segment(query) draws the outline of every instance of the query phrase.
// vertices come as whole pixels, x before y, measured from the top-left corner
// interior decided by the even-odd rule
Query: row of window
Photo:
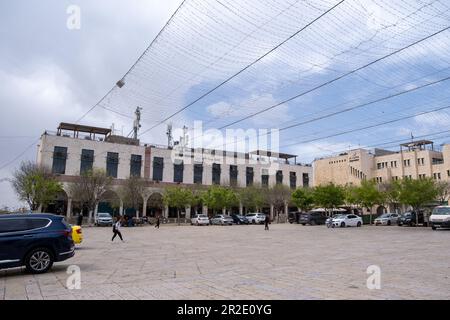
[[[344,160],[339,160],[331,161],[329,162],[330,166],[332,164],[342,163],[347,162],[347,159],[342,159]]]
[[[433,179],[437,180],[441,180],[441,173],[433,173]],[[418,179],[421,180],[426,179],[426,174],[418,174]],[[383,178],[381,177],[376,177],[376,179],[375,179],[377,183],[381,183],[383,182]],[[404,179],[412,179],[412,175],[406,175],[405,174]],[[394,176],[393,175],[392,180],[396,181],[400,179],[398,176]],[[450,178],[450,170],[449,171],[448,169],[447,174]]]
[[[366,180],[367,178],[366,174],[365,174],[361,171],[353,167],[350,167],[350,170],[351,174],[359,179]]]
[[[163,181],[164,169],[164,158],[160,157],[153,157],[153,174],[152,179],[155,181]],[[194,184],[203,184],[203,164],[194,164],[193,171],[193,180]],[[173,183],[183,183],[184,164],[182,162],[174,164],[174,176]],[[221,177],[221,164],[212,164],[212,184],[216,185],[220,185]],[[229,180],[231,186],[237,186],[238,182],[238,166],[234,165],[230,165],[229,170]],[[251,186],[254,182],[254,167],[246,167],[246,186]],[[289,181],[290,187],[294,190],[297,186],[297,177],[296,172],[290,172]],[[263,172],[261,176],[261,182],[262,186],[269,186],[269,175],[267,172]],[[283,184],[283,173],[281,170],[276,172],[276,184]],[[306,173],[303,174],[303,186],[309,186],[309,175]]]
[[[55,174],[65,174],[66,170],[66,164],[68,156],[67,147],[55,147],[54,149],[52,171]],[[117,179],[118,174],[119,154],[112,152],[108,152],[106,156],[106,171],[107,175]],[[93,169],[94,159],[94,150],[83,149],[81,154],[80,169],[80,174],[83,174]],[[130,166],[130,176],[134,176],[141,177],[142,159],[142,155],[131,155]]]
[[[55,174],[60,174],[64,175],[66,171],[66,164],[68,156],[67,147],[55,147],[54,150],[52,172]],[[117,179],[118,175],[119,153],[108,152],[106,158],[106,171],[107,175]],[[94,150],[83,149],[81,154],[80,169],[80,175],[93,169],[94,159]],[[158,157],[153,157],[153,181],[163,181],[164,162],[164,158]],[[130,166],[130,176],[141,177],[142,159],[142,155],[131,155]],[[184,169],[184,162],[174,163],[174,172],[173,183],[183,183]],[[203,184],[203,165],[199,164],[194,164],[194,184]],[[213,164],[212,169],[212,183],[220,186],[221,174],[221,164]],[[230,185],[237,186],[238,176],[238,165],[230,165]],[[254,167],[246,167],[246,185],[249,186],[253,185],[254,177]],[[291,188],[295,189],[297,185],[297,179],[296,172],[290,172],[290,184]],[[269,186],[269,174],[263,172],[261,179],[263,186]],[[283,171],[277,171],[276,176],[276,184],[283,184]],[[309,174],[303,173],[303,186],[309,186]]]
[[[377,169],[380,169],[389,168],[389,162],[379,162],[381,163],[377,163]],[[432,158],[432,164],[434,165],[443,163],[443,160],[441,159],[436,158]],[[417,160],[417,164],[420,166],[424,166],[425,164],[425,158],[418,158]],[[411,159],[404,159],[403,162],[404,167],[410,167],[411,165]],[[393,168],[397,168],[397,161],[391,161],[390,163],[390,167]]]

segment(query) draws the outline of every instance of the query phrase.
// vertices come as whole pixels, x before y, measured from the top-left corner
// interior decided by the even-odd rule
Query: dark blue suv
[[[65,222],[64,217],[48,214],[16,214],[12,215],[0,215],[0,269],[25,266],[29,272],[37,274],[47,272],[52,266],[54,262],[63,261],[74,256],[74,244],[72,238],[72,233],[71,226]]]

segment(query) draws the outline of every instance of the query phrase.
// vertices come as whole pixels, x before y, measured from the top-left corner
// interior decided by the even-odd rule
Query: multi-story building
[[[131,176],[140,176],[146,181],[147,191],[142,196],[142,214],[150,216],[161,213],[168,217],[176,215],[176,210],[162,206],[162,196],[167,186],[182,185],[190,187],[197,185],[200,187],[214,185],[232,186],[238,188],[244,188],[251,185],[272,186],[276,184],[283,184],[292,188],[309,186],[312,178],[312,166],[297,164],[295,156],[281,153],[272,153],[260,150],[247,153],[228,152],[216,150],[196,150],[189,148],[160,146],[149,144],[141,144],[139,140],[112,135],[110,129],[71,124],[61,123],[55,133],[46,131],[41,138],[37,156],[37,163],[51,169],[63,184],[65,194],[61,196],[57,210],[64,212],[70,217],[73,213],[73,200],[70,194],[70,184],[77,180],[83,172],[96,168],[104,169],[108,175],[114,178],[113,187],[102,204],[100,210],[112,210],[113,203],[119,204],[117,209],[121,215],[125,210],[117,189],[123,181]],[[197,212],[209,212],[207,207],[193,209]],[[191,208],[186,208],[186,219],[190,216]],[[241,212],[246,209],[241,206],[235,210]],[[265,208],[272,212],[273,208]]]
[[[433,178],[437,180],[445,180],[450,179],[450,145],[443,145],[442,151],[435,151],[433,141],[420,140],[401,145],[398,152],[376,149],[372,152],[365,149],[359,149],[343,153],[337,156],[318,159],[314,160],[314,185],[326,184],[331,182],[340,185],[352,184],[357,185],[363,180],[373,179],[378,183],[383,183],[401,179],[419,179],[427,177]]]
[[[415,179],[432,178],[436,180],[450,180],[450,145],[442,145],[442,151],[435,150],[433,141],[421,140],[402,144],[398,152],[379,149],[371,151],[364,149],[358,149],[343,153],[335,156],[317,159],[313,162],[314,173],[313,184],[318,185],[332,183],[339,185],[358,185],[364,180],[372,179],[380,184],[402,179]]]

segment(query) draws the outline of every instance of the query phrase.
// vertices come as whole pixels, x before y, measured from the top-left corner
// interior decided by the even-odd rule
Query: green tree
[[[118,192],[121,196],[123,203],[126,207],[132,208],[136,210],[136,217],[139,217],[140,207],[141,203],[143,202],[143,198],[147,189],[145,180],[143,178],[135,176],[131,176],[123,182],[123,183],[119,188]]]
[[[86,206],[89,212],[89,223],[91,224],[93,221],[93,214],[95,210],[98,205],[103,199],[105,195],[109,189],[112,182],[112,178],[108,176],[104,170],[99,169],[95,169],[84,172],[75,183],[71,184],[69,188],[71,196],[74,198],[72,199],[79,201]]]
[[[346,185],[344,188],[344,201],[347,206],[358,205],[359,205],[358,200],[356,196],[356,191],[357,187],[353,185]]]
[[[307,188],[297,188],[292,194],[292,198],[291,200],[293,204],[299,208],[302,212],[310,210],[313,207],[314,201],[313,191],[311,189]]]
[[[250,210],[259,211],[261,207],[265,205],[267,201],[265,200],[264,195],[262,188],[261,188],[257,186],[248,186],[250,187],[240,189],[238,192],[238,195],[242,205],[247,211]]]
[[[273,205],[278,222],[279,220],[279,214],[284,211],[285,207],[289,202],[291,199],[292,194],[292,190],[287,186],[282,184],[278,184],[268,189],[266,189],[266,196],[268,200],[269,204]]]
[[[383,193],[379,191],[377,184],[372,180],[368,181],[364,180],[359,187],[358,186],[355,190],[356,202],[360,204],[363,207],[367,209],[370,213],[370,224],[372,224],[372,207],[378,204],[380,205],[384,203]]]
[[[325,208],[326,210],[336,208],[344,204],[345,200],[345,195],[344,188],[332,183],[327,185],[319,185],[313,189],[313,193],[314,203],[318,206]]]
[[[450,194],[450,186],[449,182],[445,181],[439,181],[435,183],[437,195],[437,200],[442,204],[446,202]]]
[[[239,199],[235,192],[232,189],[219,186],[211,186],[203,195],[203,200],[204,204],[215,211],[221,211],[224,209],[229,209],[234,206],[239,204]]]
[[[398,207],[399,203],[399,198],[401,187],[400,182],[397,180],[387,183],[380,184],[378,187],[383,196],[386,205],[390,207],[393,206],[395,211]]]
[[[193,199],[193,194],[191,190],[187,188],[183,187],[169,187],[164,191],[163,200],[165,205],[173,207],[177,209],[177,221],[180,225],[180,217],[181,211],[192,203]]]
[[[408,205],[412,207],[416,213],[416,225],[418,225],[418,213],[420,208],[425,204],[431,201],[435,200],[438,195],[438,191],[434,180],[429,178],[425,179],[420,179],[416,180],[408,179],[403,179],[400,186],[400,190],[399,199],[402,204]]]
[[[51,202],[55,200],[58,194],[63,191],[62,186],[53,176],[48,168],[41,167],[31,162],[23,162],[19,168],[14,173],[11,181],[13,188],[21,201],[25,201],[29,206],[31,211],[37,211],[39,207],[42,209],[48,206]]]

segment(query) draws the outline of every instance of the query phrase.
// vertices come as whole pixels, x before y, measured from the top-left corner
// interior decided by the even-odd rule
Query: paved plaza
[[[211,226],[206,227],[162,225],[159,231],[152,227],[122,228],[126,243],[117,242],[111,243],[111,228],[84,228],[85,242],[77,248],[75,258],[55,265],[51,272],[43,275],[30,275],[19,269],[0,271],[0,299],[343,299],[450,299],[450,231],[444,230],[434,232],[427,228],[391,227],[370,227],[339,229],[328,229],[323,226],[307,226],[283,224],[272,224],[269,232],[264,232],[264,226],[233,226],[229,227]],[[72,264],[81,268],[81,290],[66,290],[67,269]],[[368,290],[366,283],[369,275],[365,272],[371,264],[381,267],[381,290]]]

